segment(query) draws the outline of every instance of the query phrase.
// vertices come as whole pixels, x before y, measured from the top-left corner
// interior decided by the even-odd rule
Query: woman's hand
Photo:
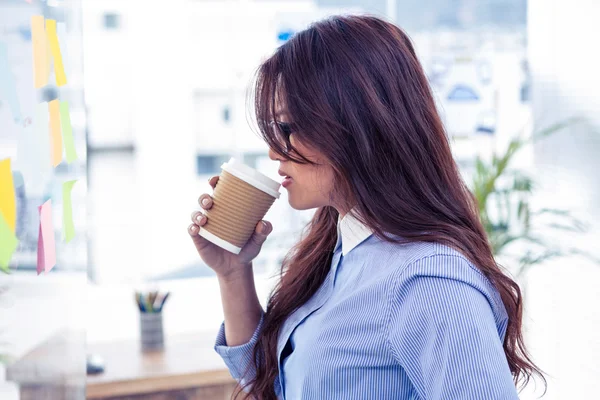
[[[200,227],[206,224],[207,220],[207,216],[201,211],[197,211],[192,214],[192,224],[188,227],[188,231],[202,260],[211,268],[216,272],[217,276],[225,278],[229,277],[233,274],[241,272],[242,269],[247,268],[251,262],[259,253],[265,240],[272,230],[271,224],[266,221],[259,221],[253,234],[242,249],[237,255],[219,247],[198,234]],[[206,210],[210,209],[213,204],[212,198],[209,194],[205,193],[200,196],[199,201],[200,206]],[[214,190],[220,176],[213,176],[208,182]]]

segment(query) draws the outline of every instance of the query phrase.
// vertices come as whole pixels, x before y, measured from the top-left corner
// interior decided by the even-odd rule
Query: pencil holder
[[[164,340],[163,323],[162,312],[140,312],[140,329],[141,347],[143,351],[152,350],[160,350],[164,348]]]

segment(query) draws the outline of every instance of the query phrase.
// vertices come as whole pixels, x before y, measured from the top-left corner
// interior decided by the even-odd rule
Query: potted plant
[[[528,137],[521,135],[511,140],[504,153],[493,155],[490,162],[483,161],[480,157],[476,158],[471,190],[478,204],[480,216],[487,234],[494,255],[506,259],[516,262],[515,277],[518,281],[533,266],[550,259],[571,254],[578,254],[597,261],[587,252],[579,248],[562,246],[551,241],[552,234],[556,235],[560,231],[583,233],[589,228],[583,222],[572,216],[568,210],[545,208],[534,211],[530,205],[530,198],[535,189],[535,180],[524,171],[510,168],[511,161],[522,148],[576,123],[581,122],[581,118],[570,118],[535,133]],[[509,250],[519,249],[515,254]]]

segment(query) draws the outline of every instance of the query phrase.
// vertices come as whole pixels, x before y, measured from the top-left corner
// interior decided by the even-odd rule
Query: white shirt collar
[[[361,243],[370,236],[373,232],[371,229],[352,216],[350,212],[347,212],[343,218],[338,217],[337,232],[337,241],[335,247],[336,251],[341,241],[342,249],[342,255],[344,256],[350,252],[355,247]],[[352,210],[356,211],[354,207]]]

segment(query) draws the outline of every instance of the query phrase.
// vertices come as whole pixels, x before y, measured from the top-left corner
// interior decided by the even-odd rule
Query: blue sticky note
[[[17,123],[21,121],[21,114],[19,102],[17,94],[15,79],[14,75],[11,70],[8,58],[8,49],[6,43],[0,41],[0,99],[7,103],[11,110],[14,119]]]

